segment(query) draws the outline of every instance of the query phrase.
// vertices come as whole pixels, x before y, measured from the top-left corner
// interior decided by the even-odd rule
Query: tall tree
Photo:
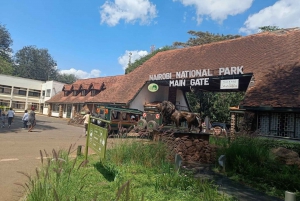
[[[56,63],[52,57],[49,53],[47,49],[39,49],[34,46],[25,46],[15,54],[15,60],[14,73],[16,76],[33,79],[45,81],[48,80],[56,80],[57,76],[57,72]]]
[[[13,42],[9,33],[5,26],[0,24],[0,74],[7,74],[11,75],[13,71],[12,65],[12,61],[11,54],[12,56],[12,51],[11,47]]]
[[[185,47],[201,45],[210,43],[215,42],[232,39],[234,39],[242,36],[240,35],[225,35],[215,34],[207,32],[197,31],[192,31],[192,30],[187,32],[191,35],[193,36],[186,42],[175,42],[174,41],[173,46],[178,47]]]
[[[58,73],[56,80],[57,81],[68,84],[71,84],[75,82],[78,78],[73,74],[67,74],[63,73],[63,74]]]

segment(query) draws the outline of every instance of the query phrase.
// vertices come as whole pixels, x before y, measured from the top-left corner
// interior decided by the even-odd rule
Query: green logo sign
[[[152,83],[148,85],[148,89],[150,92],[154,92],[158,91],[159,87],[157,84],[153,83]]]

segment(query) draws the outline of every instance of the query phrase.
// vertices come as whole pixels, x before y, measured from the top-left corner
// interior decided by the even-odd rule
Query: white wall
[[[188,105],[184,97],[184,95],[182,91],[183,90],[178,90],[177,88],[176,97],[176,105],[180,105],[182,111],[183,110],[188,110]]]
[[[130,104],[130,108],[137,109],[143,111],[144,111],[144,104],[147,103],[158,101],[161,102],[165,100],[168,100],[168,86],[159,86],[159,87],[158,91],[154,92],[152,92],[148,91],[148,85],[146,84],[138,94],[135,98]]]
[[[30,79],[17,77],[6,75],[0,74],[0,84],[3,85],[12,86],[16,87],[27,88],[37,90],[41,90],[41,85],[46,82],[37,80]]]

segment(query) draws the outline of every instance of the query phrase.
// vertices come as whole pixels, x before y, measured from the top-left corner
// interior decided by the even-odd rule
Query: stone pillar
[[[51,102],[48,106],[48,116],[51,117],[52,115],[52,104]]]
[[[13,97],[14,86],[12,86],[11,89],[11,95],[10,100],[9,107],[12,107],[12,103]]]
[[[60,104],[59,107],[59,118],[62,118],[63,116],[63,110],[64,108],[62,104]]]
[[[235,121],[236,115],[233,111],[231,114],[231,121],[230,134],[230,138],[233,140],[235,137]]]
[[[75,116],[75,110],[76,112],[75,108],[76,110],[75,105],[72,105],[71,116],[70,118],[74,118]]]

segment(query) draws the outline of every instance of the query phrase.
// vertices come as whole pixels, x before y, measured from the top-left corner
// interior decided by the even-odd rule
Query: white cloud
[[[136,50],[132,51],[126,50],[124,54],[118,58],[118,61],[120,65],[122,65],[124,71],[128,66],[129,60],[129,56],[131,52],[131,63],[132,63],[136,60],[148,54],[148,52],[146,51],[141,51],[143,50],[140,51]]]
[[[107,1],[102,5],[100,10],[101,20],[101,24],[106,23],[110,26],[114,26],[118,24],[120,20],[124,20],[127,23],[134,23],[139,20],[141,25],[142,24],[149,24],[157,15],[156,5],[155,5],[148,0],[114,0],[114,2],[108,1]]]
[[[91,70],[91,72],[87,72],[82,70],[77,70],[73,68],[72,68],[68,70],[61,70],[60,73],[63,74],[73,74],[80,79],[91,78],[96,77],[100,77],[100,75],[101,71],[96,69]]]
[[[252,15],[250,15],[244,24],[244,27],[240,28],[240,32],[243,32],[248,34],[257,32],[259,27],[266,26],[277,26],[280,28],[290,28],[300,26],[300,1],[298,0],[278,0],[274,5],[267,7]]]
[[[192,6],[196,8],[196,19],[198,24],[202,23],[203,17],[217,21],[220,23],[226,19],[230,14],[232,16],[243,13],[245,11],[250,8],[254,0],[172,0],[181,2],[184,6]]]

